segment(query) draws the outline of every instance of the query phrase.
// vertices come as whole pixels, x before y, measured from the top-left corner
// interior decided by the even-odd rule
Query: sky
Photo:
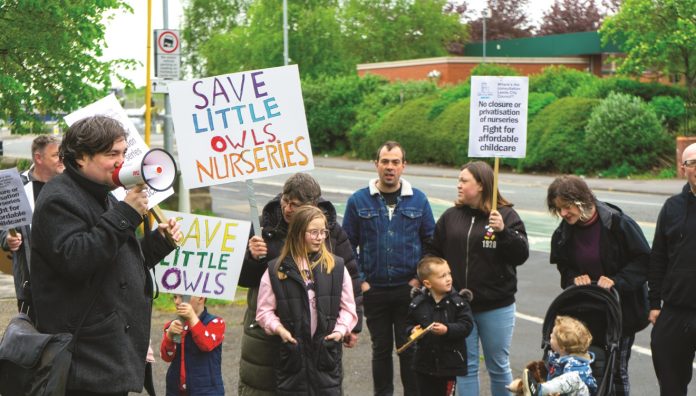
[[[108,47],[104,49],[103,60],[120,59],[135,59],[143,64],[134,70],[121,72],[127,77],[133,81],[136,86],[143,86],[146,80],[147,32],[147,0],[129,0],[128,2],[133,9],[133,13],[120,13],[113,15],[112,19],[106,22],[106,42]],[[178,29],[183,13],[183,6],[186,0],[167,0],[168,8],[168,29]],[[554,0],[529,0],[529,15],[533,22],[537,23],[541,18],[543,12],[549,8]],[[163,0],[152,0],[152,29],[163,29]],[[485,3],[484,0],[469,0],[468,4],[474,11],[480,13]],[[151,54],[152,68],[150,75],[154,76],[154,58]],[[119,82],[115,82],[114,86],[123,86]]]

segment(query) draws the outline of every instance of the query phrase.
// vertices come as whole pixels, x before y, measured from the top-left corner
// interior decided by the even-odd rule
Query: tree
[[[532,35],[532,27],[524,10],[528,7],[528,0],[488,0],[488,8],[490,11],[490,18],[486,18],[486,36],[487,40],[496,40],[528,37]],[[479,17],[469,22],[470,39],[473,41],[482,41],[483,37],[483,17]]]
[[[442,56],[447,55],[447,47],[456,43],[463,46],[468,36],[465,26],[460,23],[458,13],[444,12],[446,4],[444,0],[388,0],[383,1],[363,0],[346,0],[343,10],[343,23],[351,55],[360,62],[374,62]]]
[[[543,13],[543,21],[537,33],[541,35],[561,34],[566,33],[595,31],[599,28],[600,22],[602,17],[596,4],[595,0],[555,0],[550,9]]]
[[[73,0],[69,2],[58,0],[28,1],[15,0],[0,1],[0,104],[1,118],[10,122],[12,133],[27,133],[33,130],[40,131],[43,126],[39,116],[53,116],[73,110],[106,94],[111,86],[111,76],[119,66],[133,65],[128,61],[99,61],[103,49],[106,44],[104,39],[105,29],[104,21],[107,13],[116,10],[132,10],[123,0]],[[116,77],[125,82],[120,75]]]
[[[619,43],[626,56],[620,63],[619,72],[640,76],[645,70],[650,70],[683,76],[689,93],[689,97],[693,99],[694,87],[696,83],[696,15],[696,0],[625,0],[618,13],[606,19],[600,31],[602,41]]]
[[[313,77],[344,74],[354,72],[356,63],[439,56],[447,54],[446,46],[453,42],[464,42],[466,38],[466,27],[461,24],[456,13],[443,13],[445,0],[393,0],[376,2],[371,0],[315,0],[309,1],[291,0],[288,5],[289,41],[289,56],[292,63],[298,64],[303,77]],[[250,5],[243,23],[227,32],[214,35],[198,49],[206,61],[206,74],[220,74],[283,65],[282,9],[277,0],[259,0]]]
[[[229,73],[252,69],[265,68],[283,65],[283,32],[281,3],[276,0],[260,0],[253,3],[248,9],[245,21],[240,25],[227,32],[215,35],[201,47],[201,55],[206,59],[206,73],[211,75]],[[326,74],[342,74],[354,68],[355,62],[349,58],[339,20],[337,0],[322,0],[304,1],[288,1],[289,49],[290,63],[299,64],[301,75],[311,77]]]
[[[181,49],[183,64],[197,77],[205,74],[205,59],[201,57],[198,49],[215,35],[227,32],[238,26],[240,20],[248,7],[248,0],[189,0],[184,9],[182,36],[183,45]]]

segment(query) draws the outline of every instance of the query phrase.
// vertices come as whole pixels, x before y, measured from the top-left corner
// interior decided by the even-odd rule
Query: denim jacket
[[[390,219],[388,209],[384,200],[376,186],[377,179],[373,179],[366,187],[355,192],[348,200],[343,221],[343,228],[348,236],[357,258],[362,280],[367,281],[371,286],[386,287],[405,285],[416,276],[417,263],[422,257],[424,244],[432,238],[435,224],[431,208],[424,193],[414,188],[405,180],[401,178],[401,194],[398,198],[396,207]]]

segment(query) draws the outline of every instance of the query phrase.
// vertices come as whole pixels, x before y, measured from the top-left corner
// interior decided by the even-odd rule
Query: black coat
[[[442,323],[448,327],[447,333],[440,336],[429,333],[417,341],[416,350],[413,366],[415,371],[433,376],[446,377],[465,376],[467,372],[467,357],[466,338],[470,333],[473,327],[473,318],[468,299],[452,291],[437,304],[429,292],[417,289],[416,294],[411,303],[406,321],[407,325],[406,331],[408,335],[417,324],[424,328],[434,322]]]
[[[39,331],[47,333],[73,332],[86,310],[98,282],[99,293],[77,339],[71,367],[68,388],[103,393],[141,392],[144,384],[145,360],[149,344],[153,282],[148,270],[166,256],[173,248],[156,230],[142,240],[136,239],[135,230],[142,220],[141,216],[126,203],[117,201],[109,192],[108,186],[97,184],[85,178],[70,165],[66,163],[66,171],[54,178],[43,187],[35,208],[32,226],[32,290]]]
[[[275,376],[273,367],[278,355],[278,346],[277,337],[267,335],[255,320],[259,284],[269,262],[279,256],[287,235],[288,225],[283,218],[280,202],[280,194],[263,207],[261,219],[262,235],[267,245],[267,257],[261,260],[255,260],[247,249],[238,285],[249,288],[247,295],[247,308],[244,319],[244,330],[240,363],[240,384],[239,395],[275,395]],[[350,243],[346,234],[338,223],[336,211],[332,203],[320,198],[318,205],[327,218],[330,235],[327,241],[330,250],[334,255],[343,259],[345,267],[351,275],[358,314],[358,323],[353,330],[354,334],[360,332],[362,320],[362,297],[358,267]]]
[[[517,289],[517,267],[525,262],[529,255],[529,248],[524,224],[516,212],[510,207],[505,206],[497,208],[503,217],[505,227],[502,232],[488,233],[487,228],[489,215],[464,205],[447,209],[437,221],[433,239],[426,249],[426,254],[443,258],[448,261],[453,276],[453,287],[457,290],[464,288],[470,289],[474,296],[471,305],[473,312],[482,312],[507,306],[514,303]]]
[[[647,296],[647,275],[650,252],[650,248],[640,228],[634,220],[625,214],[616,206],[604,202],[596,201],[596,207],[601,225],[600,240],[600,257],[603,275],[613,280],[615,289],[619,292],[621,303],[624,335],[631,335],[647,326],[648,311]],[[574,284],[574,278],[584,274],[573,260],[569,250],[572,244],[574,226],[562,221],[553,234],[551,244],[550,262],[556,265],[561,277],[561,287],[565,288]]]
[[[689,218],[689,206],[694,204],[694,196],[688,183],[683,188],[681,193],[670,197],[665,203],[658,217],[649,268],[650,303],[651,309],[662,309],[662,303],[690,311],[696,308],[696,248],[696,244],[690,242],[694,237],[696,231],[688,226],[696,221],[693,217]]]

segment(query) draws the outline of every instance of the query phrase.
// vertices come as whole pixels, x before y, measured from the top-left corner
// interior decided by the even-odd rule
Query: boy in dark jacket
[[[452,277],[448,263],[443,259],[436,257],[426,257],[419,262],[417,271],[419,278],[426,289],[414,289],[414,297],[410,305],[407,320],[407,333],[413,334],[432,325],[428,333],[418,340],[413,366],[417,376],[417,382],[421,395],[448,395],[448,384],[454,381],[456,376],[464,376],[467,372],[466,344],[465,340],[472,330],[473,319],[469,302],[472,298],[471,292],[464,288],[460,294],[452,291]]]
[[[166,378],[166,396],[186,395],[191,396],[204,395],[211,396],[224,394],[223,380],[221,374],[221,363],[222,343],[224,339],[225,323],[223,319],[208,313],[205,304],[206,297],[191,297],[190,302],[184,303],[181,295],[174,295],[174,299],[177,309],[177,315],[181,318],[168,322],[164,328],[164,335],[160,349],[161,358],[166,362],[171,362]]]

